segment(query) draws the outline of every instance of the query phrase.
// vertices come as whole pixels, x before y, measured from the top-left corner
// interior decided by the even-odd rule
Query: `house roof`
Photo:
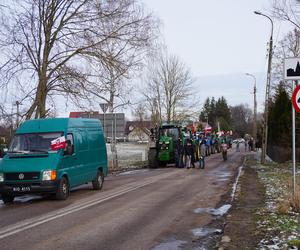
[[[139,128],[143,130],[146,134],[150,134],[150,129],[154,127],[153,123],[150,121],[127,121],[125,127],[125,135],[127,135],[132,131],[137,128]]]

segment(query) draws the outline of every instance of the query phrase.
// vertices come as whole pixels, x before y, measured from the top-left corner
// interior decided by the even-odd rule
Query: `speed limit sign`
[[[295,110],[299,113],[300,113],[300,85],[298,85],[294,90],[292,97],[292,102]]]

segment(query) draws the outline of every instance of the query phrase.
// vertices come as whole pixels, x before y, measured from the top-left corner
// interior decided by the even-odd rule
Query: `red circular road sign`
[[[294,89],[292,97],[292,102],[295,109],[299,114],[300,112],[300,85],[299,85]]]

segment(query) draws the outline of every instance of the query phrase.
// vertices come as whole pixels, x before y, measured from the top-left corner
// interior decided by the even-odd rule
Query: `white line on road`
[[[0,230],[0,239],[2,239],[15,234],[34,227],[67,215],[104,202],[122,195],[154,183],[164,178],[166,178],[174,174],[174,172],[171,173],[163,174],[157,178],[158,177],[149,177],[150,180],[143,183],[135,186],[131,185],[128,187],[125,185],[124,189],[113,193],[105,197],[101,198],[97,198],[86,202],[82,202],[79,204],[68,207],[64,209],[61,209],[55,212],[50,213],[46,215],[30,219],[5,228],[2,230]]]

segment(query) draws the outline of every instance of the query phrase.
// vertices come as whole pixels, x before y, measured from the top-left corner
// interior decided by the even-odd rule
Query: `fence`
[[[143,168],[147,166],[148,164],[148,144],[126,143],[118,143],[116,144],[117,152],[117,166],[113,164],[113,156],[111,150],[111,145],[107,144],[108,163],[109,171],[110,172],[122,171],[132,169]]]
[[[268,145],[268,156],[274,161],[279,163],[283,163],[288,161],[292,161],[292,148],[286,147],[274,146]],[[300,160],[300,148],[296,148],[296,160]]]

